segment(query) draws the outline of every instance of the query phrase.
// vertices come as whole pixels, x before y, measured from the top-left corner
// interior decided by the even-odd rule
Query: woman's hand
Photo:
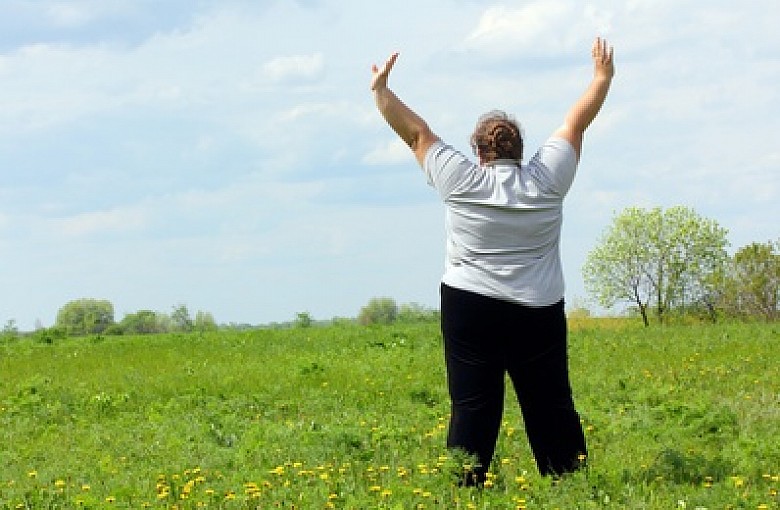
[[[390,72],[395,63],[399,54],[398,52],[394,52],[387,60],[380,69],[376,64],[372,65],[372,73],[371,90],[376,91],[388,88],[387,87],[387,80]]]
[[[592,56],[594,64],[594,75],[597,77],[601,77],[611,79],[614,74],[613,49],[607,42],[606,40],[599,37],[597,37],[594,41],[592,48]]]

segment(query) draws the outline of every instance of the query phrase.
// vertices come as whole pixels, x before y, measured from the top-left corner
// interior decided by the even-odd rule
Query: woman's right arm
[[[574,147],[578,160],[580,155],[584,133],[587,128],[595,118],[602,106],[608,93],[614,73],[613,48],[608,45],[607,41],[597,37],[592,46],[592,55],[594,66],[594,76],[587,89],[571,108],[565,117],[563,125],[554,132],[554,135],[565,139]]]
[[[431,130],[425,121],[399,99],[393,91],[388,88],[387,83],[388,76],[399,54],[394,52],[381,68],[375,65],[372,68],[372,77],[371,88],[374,93],[375,101],[378,109],[388,124],[412,150],[419,164],[423,165],[425,156],[429,147],[439,139]]]

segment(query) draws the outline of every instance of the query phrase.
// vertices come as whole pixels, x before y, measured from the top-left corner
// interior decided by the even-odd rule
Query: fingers
[[[611,63],[613,56],[614,48],[609,45],[606,39],[602,39],[601,37],[597,37],[594,41],[592,48],[592,56],[595,62],[601,64],[606,64]]]
[[[371,85],[371,89],[374,90],[386,86],[387,78],[399,55],[399,52],[393,52],[380,69],[376,64],[373,64],[371,69],[373,77]]]

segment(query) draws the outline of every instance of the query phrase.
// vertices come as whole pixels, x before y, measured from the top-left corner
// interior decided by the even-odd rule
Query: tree
[[[380,297],[378,298],[372,298],[367,305],[362,308],[358,317],[358,322],[363,325],[376,324],[390,324],[396,320],[398,313],[398,308],[395,301],[391,298],[387,297]]]
[[[160,320],[160,316],[156,312],[149,310],[139,310],[139,311],[125,315],[120,324],[122,333],[133,334],[150,334],[161,333],[165,331],[165,326],[164,322]]]
[[[776,242],[753,243],[738,250],[730,261],[724,275],[722,283],[722,291],[719,302],[725,311],[732,315],[743,317],[760,317],[766,320],[776,320],[780,315],[780,239]]]
[[[646,326],[650,309],[654,310],[657,319],[662,322],[671,310],[685,309],[695,303],[707,301],[714,291],[711,275],[722,269],[728,257],[725,249],[728,244],[726,237],[727,231],[712,220],[701,217],[689,208],[678,206],[664,210],[657,208],[647,210],[635,207],[628,208],[615,218],[595,249],[589,253],[583,271],[586,288],[603,306],[610,307],[623,300],[636,306]]]
[[[58,312],[56,320],[56,326],[63,328],[68,335],[100,334],[110,326],[114,324],[114,310],[113,306],[109,301],[105,300],[92,299],[85,298],[71,301],[65,304]]]
[[[295,327],[302,328],[310,328],[313,324],[313,318],[309,312],[297,312],[294,322]]]
[[[174,307],[170,317],[172,324],[174,330],[184,332],[190,332],[194,330],[194,324],[190,316],[187,306],[183,304]]]
[[[435,309],[429,308],[417,303],[405,303],[407,304],[402,304],[398,307],[397,318],[398,322],[418,322],[438,319],[440,313]]]
[[[216,321],[211,313],[202,311],[198,311],[195,316],[194,327],[195,330],[201,332],[210,332],[217,331],[218,327]]]

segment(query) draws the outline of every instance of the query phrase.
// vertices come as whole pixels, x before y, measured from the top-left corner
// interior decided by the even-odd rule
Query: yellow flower
[[[27,473],[27,474],[29,478],[35,478],[39,475],[38,474],[37,470],[32,470]]]
[[[105,498],[106,503],[111,504],[115,503],[116,499],[116,498],[112,496],[109,496]]]
[[[57,480],[56,480],[54,484],[56,488],[61,489],[65,487],[66,486],[66,482],[63,480],[59,479]]]
[[[88,492],[91,490],[91,486],[88,484],[82,484],[81,489],[84,492]]]
[[[378,492],[381,490],[381,486],[375,485],[370,487],[369,486],[369,491],[374,492]]]

